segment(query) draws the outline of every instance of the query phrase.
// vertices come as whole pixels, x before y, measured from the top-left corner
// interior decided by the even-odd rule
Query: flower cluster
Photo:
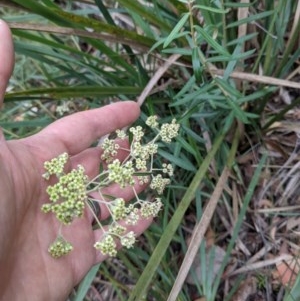
[[[116,256],[117,252],[117,246],[113,236],[109,234],[106,234],[104,238],[94,244],[95,249],[100,250],[103,255],[108,255],[112,257]]]
[[[42,176],[47,180],[49,179],[51,175],[55,175],[59,177],[63,173],[65,165],[69,157],[67,153],[64,153],[53,159],[51,161],[47,161],[44,163],[44,167],[46,171],[46,173]]]
[[[160,198],[142,200],[138,195],[135,186],[149,183],[148,187],[159,195],[163,194],[165,188],[170,182],[170,178],[174,173],[172,164],[164,163],[158,169],[153,163],[158,161],[153,158],[158,155],[158,141],[169,143],[178,135],[179,125],[174,118],[170,123],[159,124],[157,116],[150,116],[145,122],[156,134],[151,141],[144,143],[145,137],[144,129],[140,126],[132,127],[129,130],[131,136],[129,148],[125,149],[119,145],[115,139],[105,138],[101,146],[102,150],[101,158],[106,167],[101,166],[99,174],[90,181],[85,174],[84,168],[80,165],[69,172],[65,171],[69,156],[65,153],[43,164],[46,172],[43,176],[47,181],[53,176],[57,178],[56,183],[47,187],[46,191],[50,200],[40,208],[46,213],[53,213],[61,225],[70,225],[75,218],[83,217],[85,208],[91,210],[97,224],[102,231],[102,237],[94,243],[95,248],[105,255],[116,256],[118,244],[130,249],[134,244],[136,240],[135,233],[126,228],[130,225],[136,225],[140,219],[146,219],[156,217],[163,206]],[[47,250],[55,258],[68,254],[73,249],[72,245],[63,238],[61,232]],[[107,195],[107,186],[118,185],[122,189],[132,189],[135,196],[131,203],[126,204],[125,200],[119,195]],[[101,209],[105,206],[110,214],[110,219],[105,228],[94,211],[95,206],[90,206],[92,202],[97,202]],[[122,162],[118,157],[119,148],[128,152],[128,156]],[[126,139],[126,132],[122,130],[116,130],[117,139]],[[98,199],[90,197],[93,192],[97,192]],[[103,188],[106,188],[105,194]]]
[[[73,246],[68,242],[61,236],[58,236],[56,240],[49,246],[48,251],[51,255],[54,258],[58,258],[64,255],[66,255],[73,250]]]
[[[101,156],[101,159],[107,162],[111,162],[112,161],[114,156],[116,156],[117,152],[119,148],[119,144],[115,143],[115,141],[107,138],[105,138],[102,145],[103,152]]]
[[[109,204],[110,210],[114,221],[118,221],[123,219],[126,218],[127,214],[127,210],[125,202],[126,201],[122,198],[117,198]]]
[[[160,198],[155,198],[157,199],[153,202],[145,201],[141,204],[141,210],[140,208],[141,214],[141,216],[144,218],[148,218],[153,216],[157,216],[162,207],[162,203]]]
[[[57,183],[52,186],[48,186],[46,191],[49,197],[50,203],[44,204],[41,209],[44,213],[52,212],[56,215],[57,219],[66,225],[70,224],[74,218],[83,216],[85,205],[85,201],[87,200],[86,189],[87,177],[84,172],[84,168],[79,165],[77,169],[73,169],[70,173],[61,175]]]
[[[123,235],[117,235],[109,233],[109,232],[105,234],[105,237],[95,243],[94,246],[97,250],[100,250],[103,255],[108,255],[112,257],[116,256],[117,252],[117,245],[114,236],[116,236],[119,238],[121,245],[127,248],[132,248],[136,240],[135,233],[132,231],[129,232]]]
[[[132,161],[128,161],[124,164],[123,164],[119,161],[121,160],[115,159],[112,163],[108,165],[108,177],[110,181],[119,184],[121,188],[125,188],[128,185],[133,186],[135,182],[133,176],[135,171],[133,167]]]
[[[175,119],[173,119],[171,123],[164,124],[161,126],[160,133],[161,138],[163,142],[170,143],[174,137],[175,138],[178,134],[179,129],[179,125],[178,122],[177,124]]]

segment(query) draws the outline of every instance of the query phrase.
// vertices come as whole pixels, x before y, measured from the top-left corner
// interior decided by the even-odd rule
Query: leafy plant
[[[5,110],[0,120],[8,138],[22,137],[35,131],[63,115],[79,110],[101,106],[107,103],[130,98],[135,98],[142,107],[141,121],[152,115],[158,115],[163,123],[169,123],[174,117],[181,125],[181,131],[175,143],[159,151],[161,158],[157,160],[160,165],[166,160],[176,167],[174,181],[161,197],[164,207],[156,221],[142,239],[143,248],[137,247],[132,251],[122,252],[118,255],[131,274],[122,273],[121,279],[112,278],[111,271],[121,269],[111,260],[100,266],[98,274],[112,282],[112,295],[118,296],[118,300],[191,300],[191,289],[197,295],[204,295],[208,300],[223,299],[221,271],[225,268],[246,222],[255,228],[248,216],[250,207],[255,208],[264,174],[273,159],[264,157],[261,150],[265,150],[268,139],[264,139],[273,125],[282,120],[288,111],[297,108],[299,97],[293,98],[289,104],[274,109],[273,99],[277,96],[283,87],[299,88],[295,77],[300,50],[296,46],[299,35],[299,4],[295,1],[248,1],[235,2],[228,0],[212,1],[208,0],[100,1],[66,1],[62,2],[47,0],[3,1],[8,8],[3,8],[4,17],[10,24],[14,34],[18,64],[24,67],[24,82],[20,78],[21,69],[18,65],[10,89],[5,98]],[[209,224],[221,238],[219,242],[227,253],[219,276],[210,287],[198,285],[195,289],[183,282],[189,266],[180,269],[183,254],[203,243],[205,232]],[[94,272],[81,285],[76,300],[82,300]],[[191,241],[188,248],[186,241],[194,225],[203,234]],[[241,163],[241,157],[253,153],[251,168]],[[133,291],[123,284],[136,284]],[[233,285],[229,295],[233,295],[237,288]],[[257,165],[257,170],[253,171],[253,165]]]

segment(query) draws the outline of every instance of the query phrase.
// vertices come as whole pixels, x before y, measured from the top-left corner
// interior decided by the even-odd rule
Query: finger
[[[127,228],[126,233],[132,231],[134,232],[136,237],[140,236],[151,224],[153,220],[152,218],[145,219],[141,218],[136,225],[126,225],[125,222],[121,223],[119,223]],[[108,258],[108,255],[104,255],[98,250],[94,249],[96,253],[95,258],[95,264],[99,263],[103,261]],[[94,231],[95,242],[99,241],[103,238],[104,234],[103,230],[101,229]],[[118,250],[122,248],[121,243],[117,240],[116,239],[117,248]]]
[[[70,155],[75,155],[89,147],[94,142],[102,136],[124,127],[135,121],[138,117],[140,112],[139,107],[135,102],[129,101],[120,102],[105,106],[101,108],[77,113],[61,119],[55,122],[37,134],[27,139],[26,143],[33,145],[36,143],[45,147],[44,151],[49,158],[45,158],[47,159],[55,157],[64,152],[66,152]]]
[[[14,50],[11,32],[7,24],[2,20],[0,20],[0,61],[1,59],[0,66],[0,105],[1,107],[7,84],[9,79],[12,73],[14,64]]]

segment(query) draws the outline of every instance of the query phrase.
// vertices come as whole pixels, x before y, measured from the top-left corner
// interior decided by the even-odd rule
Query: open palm
[[[84,217],[75,221],[64,233],[64,237],[73,243],[74,249],[70,254],[59,259],[53,259],[47,251],[50,242],[55,239],[59,225],[51,214],[46,215],[40,211],[41,205],[47,202],[47,196],[45,192],[46,182],[41,176],[44,172],[43,165],[44,161],[49,160],[64,152],[70,155],[69,170],[79,164],[83,165],[89,178],[95,176],[99,167],[101,151],[98,147],[91,148],[90,145],[100,137],[132,122],[139,116],[139,107],[133,102],[121,102],[98,109],[77,113],[55,122],[36,135],[23,139],[5,142],[1,131],[0,136],[0,231],[0,296],[1,300],[65,300],[71,290],[84,276],[93,265],[104,260],[105,256],[93,248],[93,244],[101,235],[101,230],[93,231],[91,225],[93,217],[87,212]],[[13,67],[13,48],[10,31],[4,22],[0,20],[0,97],[2,101],[6,86]],[[109,193],[114,194],[121,194],[127,201],[133,197],[131,188],[121,190],[115,186],[111,186]],[[138,234],[142,233],[152,222],[148,220],[140,220],[138,224],[129,228]],[[100,218],[106,218],[109,213],[102,209]]]

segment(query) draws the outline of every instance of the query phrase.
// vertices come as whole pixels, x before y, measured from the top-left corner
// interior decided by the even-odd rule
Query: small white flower
[[[131,231],[126,234],[127,235],[122,236],[120,240],[121,244],[127,248],[132,248],[136,240],[135,235],[136,234],[132,231]]]
[[[152,128],[157,128],[158,126],[157,118],[159,118],[155,115],[151,116],[149,116],[146,121],[146,124]]]

